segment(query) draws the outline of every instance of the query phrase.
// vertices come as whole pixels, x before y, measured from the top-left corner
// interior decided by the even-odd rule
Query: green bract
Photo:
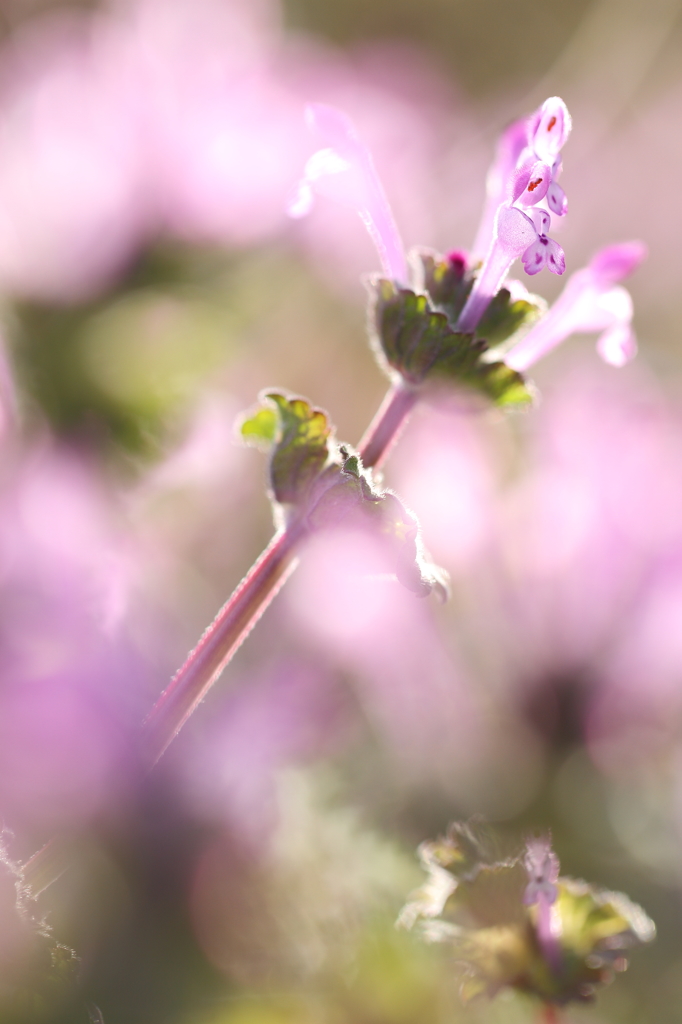
[[[430,382],[455,384],[474,391],[498,405],[507,406],[522,405],[531,401],[532,395],[524,377],[491,354],[491,346],[507,345],[518,332],[532,323],[543,311],[542,300],[511,300],[509,291],[502,288],[492,301],[475,334],[464,334],[456,330],[456,323],[473,283],[473,276],[464,270],[464,264],[455,260],[443,260],[425,252],[418,255],[421,288],[417,291],[398,288],[394,282],[384,278],[374,278],[370,283],[370,328],[380,357],[407,382],[415,386]]]
[[[393,572],[401,583],[416,594],[427,596],[434,588],[442,595],[446,593],[445,573],[428,564],[421,546],[418,522],[392,492],[377,488],[370,470],[365,469],[358,455],[336,441],[327,413],[311,406],[305,399],[287,396],[279,392],[265,392],[261,397],[262,405],[243,419],[240,429],[244,441],[268,451],[271,495],[278,518],[297,522],[310,530],[343,525],[369,529],[385,543]]]
[[[546,1002],[559,1004],[593,999],[599,987],[612,979],[614,972],[626,969],[625,949],[654,939],[655,926],[642,909],[623,895],[590,886],[585,882],[563,877],[558,878],[558,895],[553,911],[560,962],[552,964],[544,957],[537,933],[537,908],[523,903],[528,877],[520,856],[497,859],[490,855],[488,839],[470,825],[454,824],[444,838],[420,846],[420,859],[429,876],[424,887],[415,893],[402,912],[398,923],[408,928],[418,923],[425,940],[448,943],[462,971],[461,995],[466,999],[482,994],[493,995],[505,987],[536,995]]]

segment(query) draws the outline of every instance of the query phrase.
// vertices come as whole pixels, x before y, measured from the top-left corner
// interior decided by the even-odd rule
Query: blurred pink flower
[[[573,333],[600,331],[597,350],[606,362],[616,366],[621,366],[635,356],[637,348],[635,337],[631,327],[633,309],[630,294],[616,283],[632,272],[646,256],[646,248],[640,241],[613,245],[599,251],[587,266],[572,275],[558,298],[549,310],[505,356],[506,363],[517,370],[524,370]]]
[[[0,89],[0,284],[7,290],[54,299],[78,299],[100,286],[127,260],[149,223],[143,187],[145,168],[138,120],[133,114],[137,97],[121,43],[106,20],[75,16],[50,17],[30,23],[2,45],[3,80]]]
[[[308,643],[326,658],[357,675],[361,704],[403,770],[448,783],[455,771],[480,756],[482,722],[474,695],[454,647],[445,648],[436,630],[427,602],[419,600],[396,581],[392,561],[376,538],[360,531],[332,530],[314,537],[306,548],[301,566],[285,595],[287,611]]]
[[[352,122],[343,112],[323,104],[310,104],[306,111],[307,124],[327,147],[314,153],[309,159],[295,197],[288,207],[290,215],[298,218],[311,210],[314,190],[354,209],[365,224],[379,255],[384,273],[399,283],[406,284],[408,275],[404,249],[390,208],[369,151],[359,138]]]
[[[324,753],[330,754],[344,735],[349,721],[339,687],[324,669],[304,663],[285,662],[277,668],[269,665],[262,668],[259,676],[233,682],[232,692],[213,710],[210,722],[205,722],[200,738],[183,740],[175,757],[180,786],[190,813],[233,830],[244,843],[261,849],[276,824],[276,788],[279,772],[287,766],[304,763]]]
[[[122,761],[130,743],[129,732],[141,717],[148,674],[121,627],[133,574],[132,548],[113,522],[111,499],[90,468],[75,457],[45,445],[30,451],[6,451],[5,473],[0,486],[0,601],[4,610],[0,640],[0,803],[7,821],[45,830],[66,827],[88,819],[117,797],[131,767],[122,772]]]

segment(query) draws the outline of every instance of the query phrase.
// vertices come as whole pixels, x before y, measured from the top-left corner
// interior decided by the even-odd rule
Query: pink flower
[[[350,118],[340,110],[323,104],[310,104],[306,110],[306,119],[311,130],[325,146],[309,158],[295,195],[289,206],[289,212],[292,217],[303,217],[311,210],[314,193],[328,197],[357,211],[378,251],[384,273],[395,281],[406,283],[408,275],[403,245],[369,150],[361,141]]]
[[[636,354],[637,346],[631,323],[633,310],[630,294],[617,283],[634,270],[646,255],[646,247],[639,241],[611,245],[599,251],[588,265],[571,276],[560,296],[548,312],[506,356],[505,360],[513,369],[525,370],[571,334],[585,332],[601,332],[597,345],[599,353],[605,361],[615,366],[622,366]]]
[[[491,201],[500,200],[488,249],[480,272],[459,318],[458,329],[466,333],[473,332],[491,300],[501,286],[514,260],[521,256],[526,273],[533,276],[546,267],[553,273],[563,274],[565,269],[564,253],[558,243],[547,236],[552,217],[546,210],[535,209],[533,220],[522,209],[533,208],[546,199],[553,213],[562,216],[567,208],[566,197],[556,180],[561,168],[559,153],[571,130],[571,119],[563,100],[552,96],[530,118],[515,123],[505,134],[489,180],[489,198],[482,227],[477,236],[477,248],[488,231]],[[520,148],[524,132],[526,136],[526,146]],[[506,201],[502,198],[503,189],[508,193]]]

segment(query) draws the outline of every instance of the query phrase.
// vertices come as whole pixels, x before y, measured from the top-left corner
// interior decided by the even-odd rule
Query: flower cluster
[[[552,216],[563,217],[567,213],[568,200],[558,180],[562,169],[561,152],[571,132],[571,116],[562,98],[550,97],[531,115],[512,123],[502,135],[488,176],[486,203],[471,254],[464,264],[470,285],[451,325],[460,333],[487,337],[482,324],[514,261],[519,257],[526,273],[532,277],[545,268],[561,276],[566,266],[563,248],[549,235]],[[322,146],[309,159],[289,207],[290,216],[302,217],[312,209],[314,194],[325,196],[357,211],[378,251],[384,275],[399,288],[410,287],[410,271],[399,232],[370,154],[347,115],[324,104],[310,104],[306,112],[307,124]],[[522,372],[573,332],[601,331],[598,353],[612,365],[621,366],[635,354],[637,345],[631,326],[632,304],[629,294],[618,283],[636,268],[647,252],[641,242],[627,242],[600,250],[588,266],[573,274],[556,304],[522,337],[517,333],[504,359],[509,367]],[[524,299],[528,294],[518,281],[510,288]]]
[[[566,270],[563,249],[547,235],[551,224],[550,213],[538,205],[545,200],[553,213],[563,217],[567,208],[567,199],[557,180],[561,167],[560,152],[571,130],[570,114],[561,98],[553,97],[545,101],[534,115],[512,128],[511,134],[517,146],[506,147],[502,155],[503,166],[494,178],[492,202],[496,209],[492,233],[480,273],[460,317],[459,326],[462,331],[474,331],[492,298],[500,288],[514,260],[520,256],[526,273],[533,276],[546,267],[560,276]],[[515,150],[525,141],[517,156]]]

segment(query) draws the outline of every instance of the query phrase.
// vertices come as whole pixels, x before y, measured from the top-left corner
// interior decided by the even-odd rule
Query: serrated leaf
[[[280,416],[279,433],[276,446],[271,459],[270,472],[272,489],[278,502],[296,504],[302,499],[321,472],[329,458],[329,441],[331,426],[324,411],[314,408],[303,398],[289,398],[277,392],[270,392],[265,397],[275,404]]]
[[[240,433],[244,441],[248,444],[266,451],[270,449],[276,440],[279,419],[275,409],[267,407],[261,407],[252,415],[243,420],[240,426]]]
[[[531,402],[532,395],[522,375],[500,362],[490,362],[485,355],[488,345],[470,335],[456,332],[452,328],[445,313],[434,310],[427,297],[405,289],[397,289],[393,282],[381,278],[375,282],[372,314],[376,339],[385,360],[411,384],[418,385],[428,382],[445,382],[458,384],[481,394],[499,405],[518,405]]]
[[[267,392],[261,400],[268,403],[245,418],[240,431],[247,442],[270,449],[270,478],[272,495],[276,504],[292,506],[301,522],[313,530],[344,524],[356,517],[369,526],[385,541],[390,554],[390,566],[401,583],[417,595],[425,596],[435,589],[442,598],[447,595],[446,577],[442,570],[428,564],[420,544],[418,522],[393,493],[376,489],[370,472],[364,469],[359,455],[335,443],[328,418],[323,411],[312,407],[305,399],[286,396],[278,392]]]
[[[240,427],[241,434],[245,442],[270,451],[270,485],[275,501],[280,504],[298,505],[304,502],[311,488],[324,469],[330,458],[331,426],[325,413],[313,407],[304,398],[290,397],[275,391],[261,395],[263,405],[245,418]]]
[[[476,336],[485,339],[490,347],[501,345],[507,342],[522,328],[530,327],[540,316],[544,311],[544,303],[539,298],[535,297],[530,301],[523,299],[512,301],[508,288],[502,288],[491,301],[476,330]]]

